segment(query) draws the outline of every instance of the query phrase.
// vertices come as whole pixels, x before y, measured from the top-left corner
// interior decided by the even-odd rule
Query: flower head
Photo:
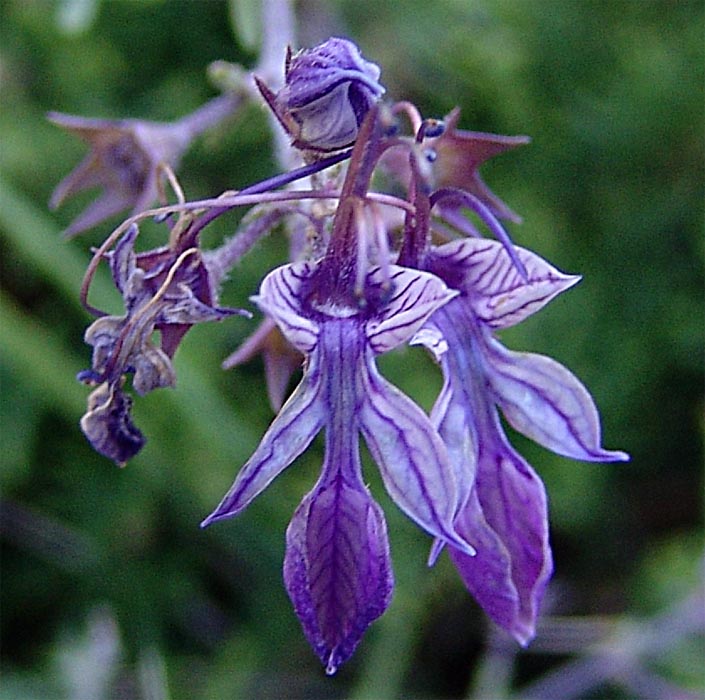
[[[331,38],[322,44],[287,56],[284,86],[276,95],[259,80],[257,84],[264,98],[292,139],[292,145],[299,149],[325,152],[338,150],[353,144],[364,118],[372,105],[376,103],[385,91],[379,82],[380,72],[378,66],[363,59],[356,44],[341,38]]]
[[[497,407],[513,427],[557,454],[588,461],[613,461],[629,459],[625,453],[601,448],[598,412],[588,391],[566,368],[545,356],[507,351],[495,338],[492,331],[514,325],[540,309],[558,294],[574,285],[580,277],[564,275],[535,254],[520,248],[515,249],[527,272],[524,280],[500,242],[471,238],[434,248],[428,258],[428,268],[461,294],[435,313],[415,342],[427,345],[440,360],[445,383],[430,415],[445,443],[464,498],[455,518],[455,529],[476,546],[477,556],[471,557],[452,547],[449,552],[464,581],[491,618],[525,645],[533,636],[540,603],[552,570],[546,495],[541,481],[528,463],[511,447],[501,427]]]
[[[317,294],[322,263],[303,262],[280,267],[267,276],[255,301],[277,324],[289,342],[306,356],[305,374],[217,509],[204,521],[204,525],[238,514],[306,449],[318,432],[325,429],[325,454],[321,477],[299,507],[288,529],[284,580],[308,639],[331,673],[351,655],[365,629],[387,606],[393,585],[383,514],[366,489],[361,471],[358,441],[361,434],[380,469],[386,489],[400,508],[427,532],[471,555],[472,547],[454,533],[451,522],[459,504],[453,474],[449,468],[443,444],[421,409],[379,374],[373,358],[408,340],[432,313],[455,296],[438,278],[423,272],[391,267],[391,291],[378,267],[368,272],[364,308],[335,304]]]

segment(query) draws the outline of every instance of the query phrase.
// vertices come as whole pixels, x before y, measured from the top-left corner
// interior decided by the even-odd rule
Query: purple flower
[[[191,114],[173,123],[161,123],[135,119],[115,120],[93,119],[53,112],[48,115],[49,120],[75,134],[91,146],[90,154],[55,188],[50,200],[50,208],[57,208],[66,198],[84,190],[96,187],[104,188],[103,194],[83,211],[66,229],[65,236],[76,235],[127,209],[137,213],[146,209],[157,199],[160,168],[164,165],[175,168],[182,155],[194,137],[231,114],[241,99],[235,95],[225,95],[213,100]]]
[[[113,278],[125,301],[126,313],[121,316],[103,315],[86,329],[85,340],[93,349],[91,369],[80,374],[79,380],[97,387],[88,398],[88,410],[81,420],[82,430],[95,449],[122,466],[141,449],[146,440],[130,419],[131,398],[123,391],[123,379],[126,374],[132,375],[132,386],[141,396],[154,389],[175,385],[176,377],[171,360],[183,336],[194,324],[218,320],[243,311],[219,307],[199,250],[186,244],[187,236],[181,239],[182,245],[175,250],[165,247],[137,255],[133,249],[139,229],[132,225],[109,256]],[[154,330],[159,331],[160,342],[157,346],[153,341]]]
[[[325,152],[338,150],[353,144],[366,113],[385,91],[379,82],[380,72],[378,66],[363,59],[356,44],[341,38],[332,38],[317,46],[287,55],[284,86],[276,95],[262,81],[256,80],[260,92],[284,128],[293,139],[292,145],[300,149]]]
[[[464,582],[490,617],[525,645],[535,634],[535,623],[543,593],[552,572],[546,496],[541,481],[531,467],[510,445],[501,426],[497,407],[514,428],[557,454],[588,461],[616,461],[629,459],[625,453],[601,448],[599,417],[593,401],[585,387],[563,366],[545,356],[507,351],[495,338],[492,331],[512,326],[543,307],[548,301],[580,280],[577,276],[564,275],[529,250],[515,249],[527,272],[525,280],[500,242],[471,238],[431,249],[427,261],[428,268],[461,294],[436,312],[413,341],[428,346],[440,361],[445,383],[430,415],[445,443],[463,499],[455,519],[455,529],[477,549],[474,558],[451,546],[451,556]],[[434,557],[444,544],[435,543]]]
[[[392,499],[414,521],[433,536],[472,556],[473,548],[453,531],[452,520],[459,505],[455,482],[442,441],[421,409],[379,374],[374,358],[408,340],[433,313],[456,295],[440,279],[428,273],[391,266],[389,278],[377,267],[367,273],[363,307],[334,301],[333,297],[320,292],[323,262],[300,262],[277,268],[266,277],[255,302],[277,324],[288,341],[307,357],[302,381],[289,398],[216,510],[204,521],[203,526],[239,513],[306,449],[320,430],[325,429],[325,454],[320,478],[297,510],[288,529],[284,573],[285,583],[308,640],[331,674],[351,656],[365,629],[388,607],[393,583],[384,516],[364,484],[359,455],[359,433],[363,436]]]

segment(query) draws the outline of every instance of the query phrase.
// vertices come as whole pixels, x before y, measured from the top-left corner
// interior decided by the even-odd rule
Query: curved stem
[[[461,200],[462,204],[475,212],[496,238],[502,243],[515,267],[524,280],[528,282],[528,275],[524,265],[517,255],[512,241],[508,233],[487,206],[482,203],[478,197],[466,191],[454,188],[441,188],[432,194],[430,200],[431,209],[445,199]]]

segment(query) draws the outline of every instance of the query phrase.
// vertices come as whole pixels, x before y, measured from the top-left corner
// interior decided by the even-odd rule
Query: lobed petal
[[[488,378],[496,401],[507,420],[515,429],[555,453],[575,459],[590,461],[625,461],[630,458],[625,452],[604,450],[601,446],[601,433],[599,415],[593,399],[583,384],[567,369],[556,361],[538,354],[511,352],[495,340],[490,338],[487,342]]]
[[[363,485],[352,486],[339,477],[324,486],[319,485],[306,496],[294,515],[288,528],[284,572],[285,585],[308,640],[330,675],[351,656],[368,626],[386,610],[391,599],[393,579],[386,525],[382,510],[373,500]]]
[[[449,463],[445,446],[424,412],[410,399],[381,376],[370,359],[368,370],[361,378],[360,396],[364,397],[358,415],[361,430],[372,456],[379,467],[387,491],[401,510],[432,535],[457,546],[470,555],[474,554],[474,548],[455,532],[452,523],[458,505],[459,497],[452,468]]]
[[[375,318],[367,323],[367,338],[375,354],[381,354],[392,350],[412,337],[421,327],[431,314],[456,296],[458,292],[448,288],[444,282],[434,275],[427,273],[391,265],[389,270],[392,292],[385,305],[381,307]],[[368,277],[368,286],[380,286],[383,282],[383,271],[377,267]]]
[[[432,258],[431,269],[464,292],[473,311],[479,320],[494,329],[509,327],[518,323],[539,310],[560,293],[575,285],[581,276],[563,274],[538,255],[521,247],[514,247],[514,251],[526,270],[526,279],[522,276],[501,242],[484,239],[466,239],[446,244],[435,249]]]
[[[309,370],[285,404],[268,429],[254,453],[238,474],[232,486],[216,509],[200,525],[205,527],[217,521],[237,515],[306,449],[324,424],[325,416],[324,408],[319,398],[318,371],[309,365]]]
[[[528,463],[509,446],[497,422],[492,436],[483,436],[475,491],[455,521],[458,533],[477,544],[478,555],[470,557],[454,548],[450,548],[450,555],[465,584],[491,619],[510,633],[522,645],[527,645],[535,635],[535,627],[542,599],[553,568],[548,529],[547,501],[543,484]]]
[[[315,265],[308,262],[301,262],[282,266],[269,273],[262,282],[259,295],[253,298],[254,302],[275,321],[288,341],[302,353],[309,353],[316,347],[319,331],[318,326],[302,312],[304,282],[309,278],[315,269]]]

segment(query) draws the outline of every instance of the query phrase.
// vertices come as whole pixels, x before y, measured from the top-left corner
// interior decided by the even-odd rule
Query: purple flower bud
[[[287,56],[284,87],[276,94],[257,79],[257,84],[263,96],[285,129],[292,137],[294,146],[301,149],[327,152],[344,148],[354,142],[361,124],[370,107],[375,104],[385,91],[379,82],[380,70],[378,66],[365,60],[354,43],[340,38],[332,38],[318,46]]]

